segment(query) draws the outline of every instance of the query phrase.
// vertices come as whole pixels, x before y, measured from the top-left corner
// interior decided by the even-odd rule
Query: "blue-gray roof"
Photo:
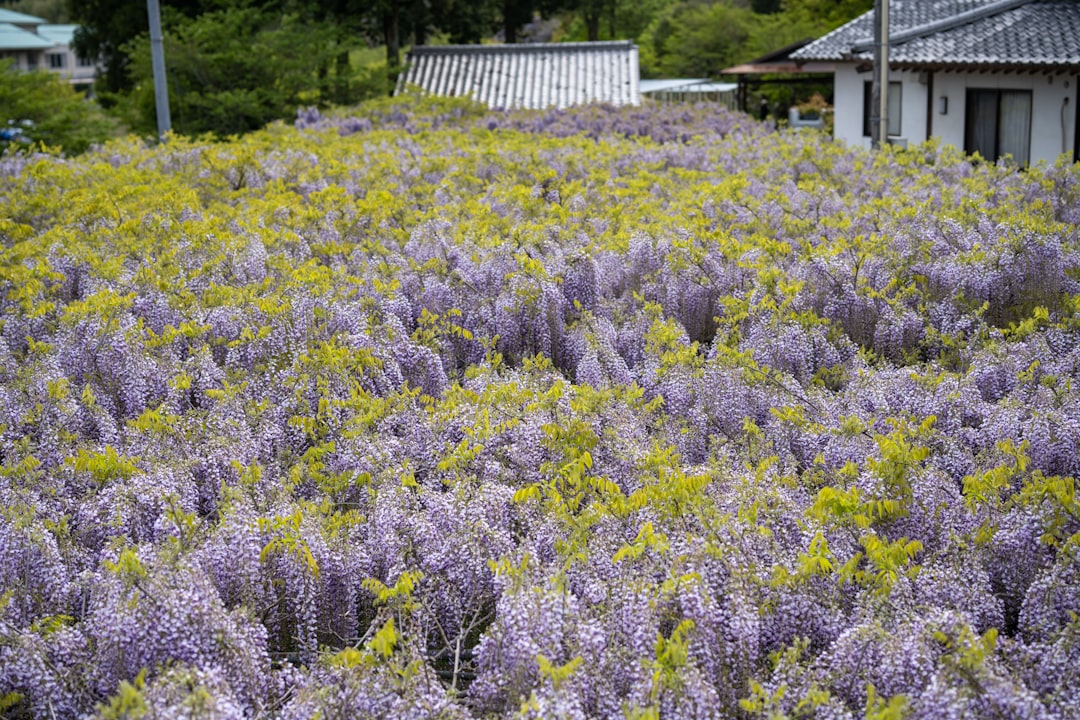
[[[489,107],[538,109],[604,102],[619,105],[640,105],[638,48],[630,41],[605,42],[484,45],[417,46],[409,54],[407,68],[400,76],[396,93],[400,94],[412,87],[439,96],[470,96]]]
[[[986,66],[1040,69],[1080,67],[1080,2],[1066,0],[890,0],[890,64],[916,66]],[[805,61],[872,60],[873,16],[871,11],[792,54],[793,59]]]
[[[0,8],[0,23],[7,23],[17,25],[38,25],[48,22],[41,18],[10,10],[4,8]]]
[[[37,34],[51,41],[56,45],[72,45],[75,31],[79,26],[72,24],[45,24],[40,26],[36,30]]]
[[[47,39],[9,23],[0,23],[0,50],[34,50],[47,49],[52,47],[56,44]]]

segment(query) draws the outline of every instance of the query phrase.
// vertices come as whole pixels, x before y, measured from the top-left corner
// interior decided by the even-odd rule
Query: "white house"
[[[1066,152],[1077,161],[1080,127],[1080,3],[1075,0],[890,0],[888,130],[891,143],[919,143],[931,138],[992,158],[1009,155],[1022,164],[1053,160]],[[790,55],[797,63],[835,63],[835,136],[853,145],[870,146],[870,93],[873,46],[873,13],[867,13]]]
[[[0,7],[0,59],[9,59],[20,69],[26,71],[44,69],[52,71],[79,88],[87,88],[93,83],[96,73],[96,66],[92,61],[80,60],[72,48],[72,41],[77,26],[49,24],[43,19],[9,10]]]
[[[97,70],[96,64],[91,60],[78,58],[73,48],[73,37],[78,26],[70,24],[43,24],[37,28],[37,34],[51,42],[52,46],[45,51],[45,66],[50,70],[62,76],[69,82],[79,88],[88,88],[93,84]]]
[[[36,70],[43,66],[45,50],[52,47],[52,42],[38,35],[36,29],[46,21],[35,17],[2,8],[0,8],[0,59],[8,59],[14,62],[15,66],[23,70]]]

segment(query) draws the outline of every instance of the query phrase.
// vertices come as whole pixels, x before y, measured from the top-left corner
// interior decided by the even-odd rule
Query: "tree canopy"
[[[343,105],[389,91],[400,69],[404,49],[429,42],[474,43],[496,40],[515,42],[536,18],[557,19],[554,40],[634,39],[640,45],[642,76],[714,77],[723,69],[808,37],[820,35],[870,8],[873,0],[328,0],[322,3],[311,0],[163,0],[162,10],[174,127],[181,133],[226,135],[255,129],[271,120],[293,115],[299,105]],[[154,115],[145,0],[65,0],[72,21],[81,24],[74,41],[80,56],[98,58],[105,69],[96,89],[104,107],[115,106],[134,129],[152,128]],[[375,50],[385,55],[385,65],[364,68],[357,54]]]
[[[333,22],[316,20],[303,21],[295,15],[275,15],[250,7],[212,11],[174,25],[165,42],[172,118],[177,132],[194,135],[210,132],[220,135],[238,134],[258,129],[274,119],[294,114],[300,105],[333,103],[344,104],[354,100],[354,81],[349,72],[338,75],[330,70],[340,50],[347,51]],[[135,129],[151,131],[155,122],[152,72],[148,38],[144,34],[124,47],[131,59],[130,74],[135,83],[127,108],[129,122]]]
[[[104,114],[94,103],[90,102],[56,75],[47,71],[24,72],[19,70],[8,60],[0,60],[0,130],[12,131],[18,129],[24,143],[43,144],[49,147],[60,148],[69,153],[80,153],[91,144],[103,141],[117,130],[116,123]],[[0,151],[8,144],[6,140],[0,140]]]

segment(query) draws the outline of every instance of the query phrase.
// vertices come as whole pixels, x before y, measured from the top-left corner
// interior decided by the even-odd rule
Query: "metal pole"
[[[873,148],[879,148],[887,142],[888,132],[887,122],[888,116],[888,89],[889,79],[888,56],[888,0],[875,0],[874,15],[874,52],[870,112],[870,131]]]
[[[150,35],[156,111],[159,139],[163,139],[171,128],[171,122],[163,46],[163,39],[160,18],[159,0],[147,0]]]
[[[889,0],[881,0],[881,59],[879,68],[881,89],[880,98],[880,124],[879,137],[882,144],[886,144],[889,133],[888,121],[889,55]],[[892,128],[893,132],[899,134],[901,128]]]

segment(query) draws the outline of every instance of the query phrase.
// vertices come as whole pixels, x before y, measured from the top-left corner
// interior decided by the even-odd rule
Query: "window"
[[[1030,158],[1030,146],[1032,103],[1032,92],[1026,90],[968,89],[966,94],[965,151],[971,153],[977,152],[985,158],[993,159],[1010,154],[1019,165],[1027,165]]]
[[[77,63],[79,67],[94,67],[94,62],[92,58],[88,58],[78,57]]]
[[[62,53],[50,53],[46,56],[48,57],[49,67],[53,69],[61,69],[66,67],[66,55]]]
[[[902,82],[895,81],[889,83],[888,94],[888,101],[887,136],[900,136],[901,130]],[[863,136],[871,136],[871,125],[872,81],[864,81],[863,121]]]

